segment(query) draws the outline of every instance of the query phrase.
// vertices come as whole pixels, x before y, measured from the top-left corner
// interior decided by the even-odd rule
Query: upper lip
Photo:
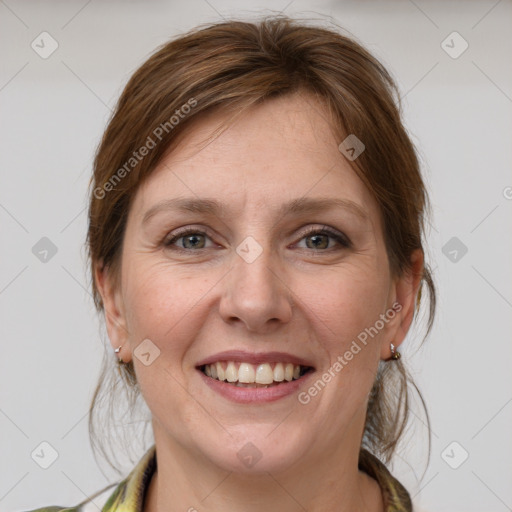
[[[196,366],[199,367],[209,364],[215,363],[219,361],[223,361],[244,362],[253,364],[270,363],[275,362],[288,363],[313,368],[313,364],[309,361],[295,355],[283,352],[261,352],[257,353],[240,350],[230,350],[217,353],[207,357],[198,362]]]

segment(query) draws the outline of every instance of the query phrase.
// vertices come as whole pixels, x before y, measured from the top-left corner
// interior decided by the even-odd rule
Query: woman
[[[140,392],[150,411],[155,442],[125,480],[69,510],[95,510],[160,512],[167,511],[412,511],[410,495],[386,468],[406,423],[408,377],[398,352],[420,304],[422,283],[430,294],[429,331],[432,324],[435,294],[431,275],[424,260],[422,244],[427,198],[414,148],[402,125],[393,81],[383,66],[356,42],[333,31],[275,16],[258,23],[224,22],[196,30],[163,46],[129,79],[96,154],[89,213],[89,245],[95,302],[105,315],[107,331],[122,377],[133,394]],[[94,414],[103,388],[101,380],[91,406]]]

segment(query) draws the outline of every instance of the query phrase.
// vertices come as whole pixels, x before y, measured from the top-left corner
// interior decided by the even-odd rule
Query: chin
[[[271,428],[268,424],[255,428],[249,428],[245,425],[243,431],[227,435],[221,440],[217,438],[216,442],[205,447],[204,454],[217,466],[232,473],[252,475],[282,472],[297,464],[302,463],[305,451],[304,447],[310,446],[312,441],[304,439],[304,434],[294,433],[284,429],[281,433],[269,434],[275,426]]]

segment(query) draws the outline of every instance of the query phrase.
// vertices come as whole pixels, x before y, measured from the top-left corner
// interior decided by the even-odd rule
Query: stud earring
[[[124,364],[123,358],[118,355],[118,364]],[[119,354],[120,350],[121,350],[122,346],[119,346],[118,348],[113,351],[117,354]]]
[[[390,342],[391,356],[388,360],[398,360],[402,357],[401,356],[400,352],[396,350],[394,344]]]

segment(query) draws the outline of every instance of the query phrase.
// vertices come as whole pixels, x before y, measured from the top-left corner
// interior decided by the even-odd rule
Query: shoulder
[[[137,512],[140,508],[145,493],[153,474],[156,469],[156,446],[153,444],[148,450],[126,478],[120,482],[112,484],[96,493],[80,503],[74,506],[69,507],[59,506],[49,506],[31,510],[26,512],[119,512]]]
[[[111,500],[113,496],[118,494],[119,488],[118,486],[114,491],[114,487],[120,484],[112,484],[107,487],[99,491],[90,497],[76,505],[72,506],[60,506],[54,505],[30,510],[24,512],[100,512],[106,504]]]

